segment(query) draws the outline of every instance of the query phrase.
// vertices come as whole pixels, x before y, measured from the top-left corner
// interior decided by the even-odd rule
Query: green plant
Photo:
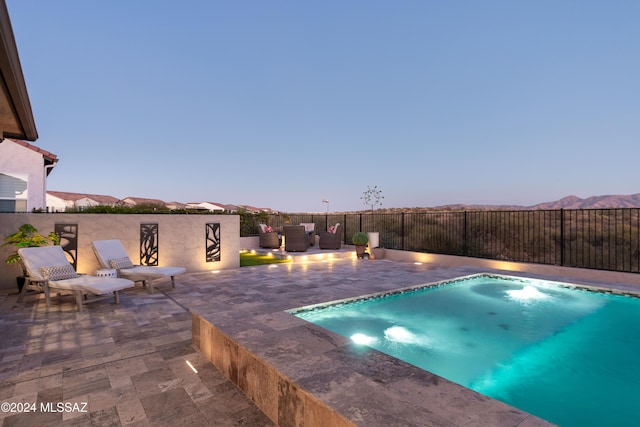
[[[240,253],[240,267],[250,266],[270,264],[279,263],[287,263],[292,261],[288,259],[284,259],[276,258],[272,256],[260,255],[248,253]]]
[[[26,269],[17,251],[18,249],[28,247],[35,247],[46,246],[53,242],[54,245],[59,243],[59,238],[55,231],[46,236],[39,234],[37,229],[32,224],[24,224],[15,233],[8,235],[5,239],[5,243],[1,246],[13,246],[17,249],[6,258],[5,262],[9,265],[20,263],[24,277],[27,274]]]
[[[353,245],[367,245],[368,241],[368,236],[366,233],[362,232],[357,232],[352,236],[352,241]]]

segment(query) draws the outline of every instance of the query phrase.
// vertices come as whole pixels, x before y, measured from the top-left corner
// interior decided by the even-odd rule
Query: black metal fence
[[[526,262],[625,272],[640,272],[640,209],[636,208],[618,209],[485,211],[431,211],[416,213],[301,214],[273,215],[269,217],[270,225],[279,230],[285,223],[314,222],[317,230],[321,231],[338,222],[343,225],[344,241],[350,244],[352,235],[357,231],[375,231],[380,233],[380,246],[385,248],[521,262]]]

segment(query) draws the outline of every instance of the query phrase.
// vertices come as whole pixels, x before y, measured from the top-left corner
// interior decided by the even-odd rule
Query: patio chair
[[[308,250],[310,246],[309,235],[306,231],[304,226],[300,225],[284,225],[283,230],[285,241],[285,251],[290,252],[303,252]]]
[[[114,297],[115,303],[119,303],[118,292],[124,289],[136,286],[133,281],[122,278],[100,277],[85,275],[78,275],[68,260],[61,246],[45,246],[39,247],[20,248],[18,252],[24,264],[28,274],[25,284],[18,299],[20,303],[29,291],[45,292],[46,306],[50,308],[50,293],[54,292],[58,295],[74,295],[80,312],[84,304]],[[98,297],[88,298],[91,294]]]
[[[319,233],[319,249],[341,249],[341,242],[342,238],[341,233],[341,226],[339,222],[335,226],[330,228],[330,231],[322,232]]]
[[[173,289],[175,286],[175,275],[184,273],[186,269],[182,267],[160,266],[150,266],[134,265],[130,259],[120,240],[98,240],[91,243],[95,254],[102,267],[106,269],[116,269],[119,277],[123,277],[137,282],[141,282],[147,287],[150,294],[153,294],[154,289],[153,280],[170,277]]]
[[[277,232],[273,231],[267,231],[267,224],[258,224],[259,246],[262,248],[267,248],[274,249],[280,247],[280,240]]]
[[[310,246],[314,246],[316,241],[315,223],[301,223],[299,224],[305,227],[305,231],[309,234]]]

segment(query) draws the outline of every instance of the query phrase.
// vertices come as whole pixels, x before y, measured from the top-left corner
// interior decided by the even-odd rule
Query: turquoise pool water
[[[350,338],[355,342],[366,345],[562,426],[640,426],[640,312],[640,299],[578,289],[542,281],[496,276],[480,275],[401,293],[292,311],[296,316]]]

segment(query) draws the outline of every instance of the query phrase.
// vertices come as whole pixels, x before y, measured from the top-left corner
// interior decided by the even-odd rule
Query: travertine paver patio
[[[0,294],[0,324],[3,332],[0,341],[0,403],[36,403],[36,413],[0,412],[0,424],[4,426],[91,425],[174,426],[178,425],[211,426],[273,426],[272,422],[191,345],[191,315],[186,307],[169,297],[170,286],[161,286],[164,291],[149,295],[140,288],[123,293],[119,306],[109,300],[87,305],[81,314],[69,300],[55,300],[48,311],[43,298],[34,303],[32,299],[23,304],[17,304],[17,294]],[[40,412],[42,402],[65,402],[79,405],[63,412]],[[190,362],[198,372],[194,373],[185,361]]]
[[[265,306],[277,310],[441,280],[487,270],[393,262],[388,260],[360,261],[337,259],[333,261],[249,267],[231,271],[190,273],[178,278],[176,289],[160,284],[157,294],[149,295],[140,287],[124,292],[119,306],[107,301],[87,305],[84,312],[78,313],[70,300],[55,300],[48,311],[43,298],[18,304],[16,293],[0,295],[0,324],[3,330],[0,345],[0,402],[37,404],[37,413],[0,412],[3,426],[80,425],[153,425],[272,426],[272,422],[192,345],[192,310],[204,316],[217,314],[220,319],[232,320],[239,335],[255,343],[264,342],[264,351],[277,358],[282,351],[299,352],[303,357],[309,342],[288,342],[289,348],[270,347],[269,335],[287,323],[277,315],[265,314]],[[412,411],[384,410],[385,402],[367,402],[366,381],[353,387],[352,401],[345,401],[341,413],[359,425],[511,425],[525,426],[546,425],[543,421],[516,410],[486,414],[484,406],[468,406],[454,402],[432,402],[433,408],[426,410],[420,404],[421,396],[410,396],[401,390],[411,385],[414,374],[402,374],[399,365],[369,365],[377,357],[370,357],[360,366],[361,374],[373,370],[392,375],[374,387],[384,387],[389,396],[399,396],[398,401],[416,409]],[[74,411],[40,412],[42,402],[75,404]],[[345,358],[353,358],[354,354],[343,353]],[[187,365],[187,361],[193,365],[197,373]]]

